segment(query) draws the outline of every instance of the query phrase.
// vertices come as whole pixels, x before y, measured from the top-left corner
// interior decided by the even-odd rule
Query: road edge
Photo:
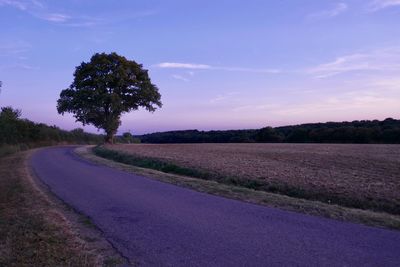
[[[86,245],[90,251],[93,251],[99,258],[100,266],[132,266],[128,259],[121,254],[104,235],[104,233],[92,222],[91,218],[81,212],[65,202],[55,194],[47,184],[43,182],[35,172],[31,164],[31,159],[34,153],[47,148],[38,148],[27,151],[24,162],[24,166],[26,174],[26,179],[34,190],[41,196],[62,219],[62,223],[66,226],[75,238]]]

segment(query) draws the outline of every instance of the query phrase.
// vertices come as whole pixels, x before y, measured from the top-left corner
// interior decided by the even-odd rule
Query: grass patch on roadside
[[[30,143],[10,144],[4,144],[0,145],[0,158],[6,156],[11,155],[15,153],[25,151],[31,149],[40,147],[51,146],[63,143],[59,143],[50,141],[44,141],[42,142]]]
[[[163,172],[181,175],[208,180],[213,180],[219,183],[261,191],[285,195],[290,197],[322,202],[330,204],[336,204],[345,207],[391,213],[395,215],[400,215],[400,206],[396,202],[392,202],[385,199],[362,199],[341,195],[331,191],[324,190],[320,188],[313,190],[311,189],[307,190],[282,182],[271,182],[254,179],[249,179],[237,177],[229,177],[218,174],[177,165],[155,158],[144,157],[119,151],[109,149],[101,146],[93,147],[93,152],[98,156],[116,161],[122,163],[143,168],[148,168]]]
[[[0,158],[0,266],[101,266],[99,259],[93,252],[91,252],[83,241],[75,236],[68,224],[60,213],[55,210],[47,200],[35,189],[27,178],[29,176],[25,164],[25,160],[28,152],[23,152]]]
[[[154,166],[154,164],[144,164],[138,167],[130,162],[138,157],[133,157],[128,160],[119,152],[114,154],[115,151],[108,152],[99,147],[91,149],[87,147],[82,147],[77,150],[78,154],[87,159],[97,163],[102,164],[125,171],[145,176],[154,179],[199,191],[230,198],[267,206],[280,208],[291,211],[300,212],[311,215],[315,215],[344,221],[348,221],[365,224],[373,226],[380,226],[395,229],[400,229],[400,216],[386,213],[354,208],[350,208],[332,203],[325,203],[320,201],[291,197],[286,195],[260,190],[255,190],[254,185],[247,186],[239,186],[233,182],[222,183],[218,181],[209,179],[208,175],[206,179],[199,179],[187,175],[163,172],[161,169],[153,170],[147,166]],[[112,156],[126,161],[122,163],[112,158],[101,157],[97,153],[100,151]],[[154,159],[145,159],[149,161]]]
[[[113,160],[118,162],[135,166],[139,167],[152,169],[160,171],[167,173],[171,173],[193,177],[199,178],[207,180],[211,178],[212,174],[204,172],[189,168],[178,166],[174,164],[168,163],[157,159],[144,157],[140,157],[133,155],[129,155],[129,154],[107,149],[101,146],[93,147],[93,152],[97,155],[101,157]]]

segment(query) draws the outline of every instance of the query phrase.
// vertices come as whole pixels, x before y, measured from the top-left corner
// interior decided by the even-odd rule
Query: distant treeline
[[[62,130],[55,126],[51,126],[41,123],[36,123],[29,120],[20,118],[21,111],[10,107],[2,107],[0,114],[0,148],[2,148],[0,154],[6,154],[13,151],[24,150],[29,148],[47,145],[64,144],[98,144],[103,142],[105,136],[83,132],[83,129],[78,128],[71,131]]]
[[[238,143],[261,142],[311,143],[400,143],[400,120],[388,118],[382,121],[376,120],[371,121],[367,120],[347,122],[338,122],[316,123],[277,127],[266,127],[261,129],[239,130],[213,131],[202,131],[194,130],[178,131],[162,132],[136,136],[143,143]]]

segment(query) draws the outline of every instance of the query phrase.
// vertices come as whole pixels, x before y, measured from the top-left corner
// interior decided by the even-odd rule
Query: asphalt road
[[[400,232],[347,223],[264,207],[197,192],[91,163],[76,156],[71,147],[59,147],[39,150],[31,159],[31,167],[38,177],[57,195],[67,203],[89,216],[105,235],[123,255],[144,266],[400,266]]]

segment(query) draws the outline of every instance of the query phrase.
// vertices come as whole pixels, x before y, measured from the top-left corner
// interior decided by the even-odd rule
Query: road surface
[[[379,266],[400,266],[400,232],[347,223],[260,206],[201,193],[92,163],[82,159],[75,155],[72,147],[57,147],[40,150],[33,155],[30,164],[35,174],[61,199],[81,212],[89,216],[104,233],[107,239],[126,257],[142,266]]]

